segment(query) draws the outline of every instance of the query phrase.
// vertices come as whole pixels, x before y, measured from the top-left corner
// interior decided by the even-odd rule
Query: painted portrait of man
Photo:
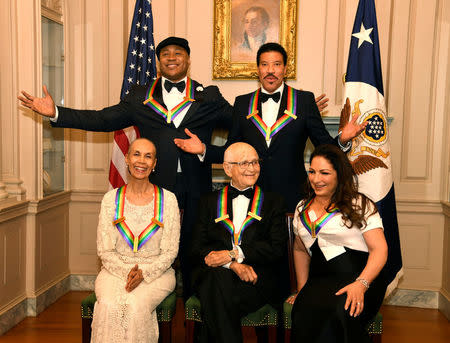
[[[231,41],[231,61],[236,62],[254,62],[257,51],[261,45],[267,42],[279,42],[279,26],[280,0],[259,0],[255,1],[241,0],[232,0]]]

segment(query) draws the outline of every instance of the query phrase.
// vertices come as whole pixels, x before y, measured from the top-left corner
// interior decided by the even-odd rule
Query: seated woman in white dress
[[[373,319],[380,307],[386,290],[386,283],[380,273],[387,259],[387,246],[384,235],[381,219],[373,202],[357,191],[357,179],[345,154],[337,147],[330,145],[323,145],[316,148],[311,157],[308,180],[308,193],[306,198],[300,202],[296,210],[294,221],[294,231],[296,235],[294,246],[294,258],[297,281],[298,293],[289,298],[288,302],[294,303],[292,311],[292,341],[313,343],[350,342],[360,343],[371,342],[366,329],[367,324]]]
[[[158,342],[158,326],[155,308],[175,289],[175,274],[171,266],[178,253],[180,228],[179,209],[174,194],[149,182],[149,176],[156,164],[156,149],[153,143],[146,139],[137,139],[131,145],[126,158],[128,169],[128,184],[105,194],[102,202],[97,235],[97,251],[103,265],[95,283],[96,302],[93,317],[91,342]]]

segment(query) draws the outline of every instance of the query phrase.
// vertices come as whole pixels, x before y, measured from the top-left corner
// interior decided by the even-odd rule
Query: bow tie
[[[280,99],[280,92],[278,92],[270,94],[265,93],[261,92],[260,94],[261,100],[263,103],[266,102],[271,97],[274,102],[278,102]]]
[[[252,188],[247,188],[246,190],[242,191],[239,190],[232,186],[229,186],[228,195],[233,199],[240,195],[243,195],[249,199],[252,199],[254,191]]]
[[[180,93],[184,91],[185,87],[185,81],[181,81],[177,83],[174,83],[168,80],[166,80],[165,79],[164,86],[168,93],[169,92],[170,92],[173,87],[177,88]]]

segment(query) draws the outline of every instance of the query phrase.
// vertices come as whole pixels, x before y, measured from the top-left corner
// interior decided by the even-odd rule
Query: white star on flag
[[[152,50],[155,48],[153,47],[155,46],[151,45],[148,47]]]
[[[136,56],[137,52],[136,50],[133,50],[132,53],[133,56]]]
[[[138,28],[141,26],[140,22],[137,22],[136,25]]]
[[[145,13],[145,14],[148,19],[150,17],[150,13],[148,12]]]
[[[130,66],[128,66],[132,69],[136,68],[135,67],[135,65],[134,64],[130,64]]]
[[[146,41],[143,37],[140,42],[142,43],[140,44],[146,44]]]
[[[144,31],[147,31],[148,30],[148,26],[144,25],[143,27]]]
[[[133,38],[136,43],[139,39],[139,38],[140,37],[136,36]]]
[[[142,58],[143,57],[143,53],[141,51],[138,56],[140,57],[138,58]]]
[[[133,80],[130,76],[128,79],[129,84],[130,83],[134,82],[133,81]]]
[[[358,49],[362,45],[364,41],[366,41],[372,44],[374,44],[373,43],[370,37],[370,33],[372,32],[373,28],[370,28],[366,30],[362,22],[360,32],[356,33],[353,33],[352,36],[358,38]]]

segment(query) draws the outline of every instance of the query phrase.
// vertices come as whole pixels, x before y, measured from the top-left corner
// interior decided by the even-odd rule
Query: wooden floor
[[[28,317],[0,338],[1,343],[11,342],[32,343],[36,342],[81,343],[81,335],[80,302],[90,292],[71,292],[64,296],[37,317]],[[383,306],[381,310],[384,320],[384,332],[382,338],[382,343],[450,343],[450,322],[437,310],[390,306]],[[177,304],[177,311],[173,326],[173,343],[184,343],[183,305],[180,300]],[[246,343],[256,342],[253,332],[247,330],[244,334]]]

